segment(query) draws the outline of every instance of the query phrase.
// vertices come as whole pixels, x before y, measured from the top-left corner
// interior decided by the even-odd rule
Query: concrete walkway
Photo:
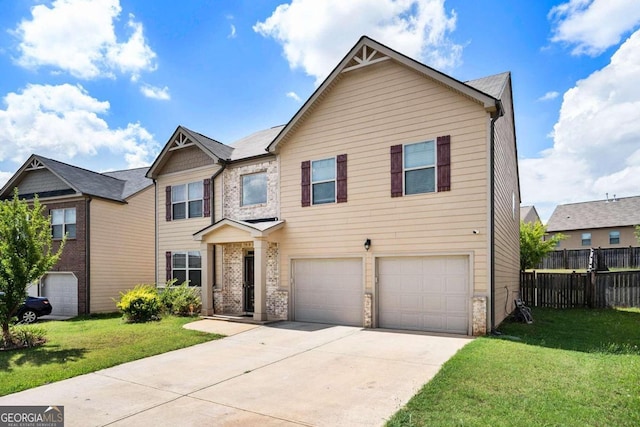
[[[291,426],[297,425],[332,426],[380,426],[415,394],[457,350],[470,341],[467,337],[447,336],[292,322],[283,322],[262,326],[229,323],[215,325],[195,322],[194,327],[219,332],[226,327],[229,337],[133,362],[0,398],[0,405],[64,405],[65,426],[175,426],[228,425]]]

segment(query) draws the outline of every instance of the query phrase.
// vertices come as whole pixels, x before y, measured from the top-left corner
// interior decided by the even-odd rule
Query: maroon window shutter
[[[391,147],[390,151],[391,157],[391,197],[399,197],[403,196],[403,163],[402,159],[403,151],[403,145],[396,145]]]
[[[172,278],[172,254],[170,251],[166,251],[168,252],[165,252],[166,264],[166,282],[168,282],[173,279]]]
[[[171,186],[167,186],[165,190],[166,192],[166,203],[165,201],[166,209],[166,221],[171,221],[172,219],[172,201],[171,196],[172,198],[171,190]]]
[[[336,198],[338,203],[347,202],[347,154],[342,154],[337,156],[336,160],[337,166],[337,194]]]
[[[211,217],[211,179],[205,179],[203,185],[204,198],[203,199],[203,213],[204,217]]]
[[[437,138],[437,183],[438,187],[437,191],[450,191],[451,182],[450,163],[450,135],[442,136]]]
[[[301,201],[302,207],[310,206],[311,196],[311,166],[310,161],[304,161],[301,165]]]

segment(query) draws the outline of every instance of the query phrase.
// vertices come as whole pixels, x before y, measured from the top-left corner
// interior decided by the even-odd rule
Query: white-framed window
[[[247,206],[261,204],[265,204],[267,201],[267,176],[266,172],[260,172],[249,174],[242,176],[242,198],[241,202],[242,206]]]
[[[51,209],[51,221],[52,235],[53,239],[62,239],[65,234],[71,239],[76,238],[76,208],[68,208],[64,209]]]
[[[312,204],[316,204],[335,203],[336,199],[336,158],[331,158],[313,161],[311,163],[311,182]]]
[[[435,140],[428,141],[404,145],[403,152],[404,194],[407,195],[434,192],[436,191],[436,176],[435,172],[436,166]]]
[[[609,232],[609,244],[620,244],[620,232],[618,231],[613,231]]]
[[[171,192],[172,206],[172,219],[180,219],[202,217],[203,215],[203,201],[204,193],[202,181],[185,184],[172,186]]]
[[[201,286],[202,282],[201,277],[201,255],[199,251],[176,251],[171,253],[172,261],[172,278],[177,280],[176,284],[181,284],[186,281],[188,281],[189,286]]]
[[[582,233],[581,238],[581,242],[582,246],[591,246],[592,242],[591,237],[591,233]]]

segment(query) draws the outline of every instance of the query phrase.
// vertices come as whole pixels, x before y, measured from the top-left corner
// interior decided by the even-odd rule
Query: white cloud
[[[230,32],[227,37],[228,38],[235,38],[236,36],[236,29],[235,25],[231,24],[230,25]]]
[[[169,88],[166,85],[162,88],[146,84],[140,85],[140,90],[143,95],[149,98],[160,100],[169,100],[170,98]]]
[[[0,188],[2,188],[8,181],[13,175],[13,173],[0,171]]]
[[[623,36],[637,27],[640,23],[640,8],[637,0],[569,0],[571,1],[553,7],[549,13],[549,17],[555,25],[554,34],[551,40],[555,42],[563,42],[575,46],[571,53],[575,55],[585,54],[593,56],[598,55],[608,48],[618,44]]]
[[[541,157],[520,160],[520,171],[523,202],[535,202],[536,206],[604,198],[605,193],[627,196],[640,194],[640,84],[640,33],[639,29],[622,44],[608,65],[580,81],[564,94],[558,122],[554,126],[553,135],[554,143],[553,147],[541,153]]]
[[[114,27],[122,10],[118,0],[56,0],[49,6],[42,4],[31,7],[32,20],[22,20],[13,33],[19,40],[19,48],[20,56],[16,59],[19,65],[29,68],[48,66],[67,72],[77,78],[90,79],[101,77],[113,77],[115,72],[130,74],[132,79],[136,81],[141,71],[152,71],[156,69],[155,59],[156,55],[145,41],[142,24],[135,21],[133,15],[129,15],[127,25],[130,36],[125,42],[117,40]]]
[[[98,150],[105,149],[124,156],[129,167],[148,165],[156,152],[158,147],[151,134],[138,123],[130,123],[124,128],[111,129],[106,121],[98,116],[107,114],[110,107],[109,102],[101,101],[91,97],[81,85],[62,84],[57,86],[47,85],[29,85],[20,93],[10,93],[4,97],[5,110],[0,110],[0,128],[4,130],[0,135],[0,161],[9,159],[20,164],[33,152],[65,161],[77,155],[96,155]]]
[[[460,63],[462,46],[454,43],[447,36],[456,28],[456,11],[446,12],[443,0],[294,0],[289,4],[280,4],[265,21],[256,23],[253,29],[261,35],[274,38],[283,46],[285,56],[291,68],[301,68],[320,83],[360,36],[364,34],[431,66],[442,69],[452,68]]]
[[[556,91],[551,91],[546,93],[541,97],[537,99],[540,101],[546,101],[556,99],[559,95],[560,94]]]
[[[296,101],[297,102],[301,102],[301,99],[297,93],[291,91],[286,94],[287,97],[292,99]]]

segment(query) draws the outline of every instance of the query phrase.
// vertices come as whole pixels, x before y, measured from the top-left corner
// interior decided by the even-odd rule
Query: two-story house
[[[100,312],[116,312],[115,300],[121,292],[132,288],[139,283],[154,283],[154,199],[153,182],[145,176],[148,168],[98,173],[33,154],[10,179],[0,191],[0,199],[13,198],[14,188],[18,188],[20,199],[32,200],[37,195],[51,218],[54,249],[58,249],[59,242],[65,234],[67,239],[60,261],[35,284],[28,289],[30,295],[48,297],[53,307],[52,315],[67,316]]]
[[[286,125],[256,133],[228,146],[182,127],[177,128],[147,174],[156,181],[157,242],[157,281],[175,279],[202,286],[203,314],[252,315],[256,320],[282,319],[372,327],[408,329],[480,335],[497,326],[512,310],[512,301],[518,290],[520,201],[510,73],[504,73],[463,83],[368,38],[363,36]]]

